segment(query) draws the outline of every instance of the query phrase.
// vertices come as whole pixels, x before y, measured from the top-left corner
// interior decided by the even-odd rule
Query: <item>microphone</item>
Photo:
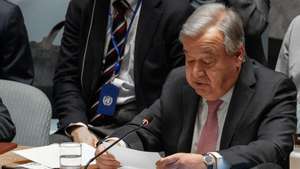
[[[115,145],[130,134],[142,128],[143,127],[147,126],[153,119],[153,117],[149,116],[145,116],[142,122],[137,128],[133,129],[126,133],[121,137],[113,143],[103,150],[98,154],[93,157],[93,158],[89,160],[87,164],[84,168],[84,169],[88,169],[89,165],[96,159],[101,155],[106,152]]]

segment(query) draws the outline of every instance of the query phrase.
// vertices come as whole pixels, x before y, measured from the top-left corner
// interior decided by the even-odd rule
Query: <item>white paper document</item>
[[[109,151],[109,153],[113,154],[117,160],[121,163],[122,169],[155,169],[156,167],[155,163],[161,158],[158,152],[149,152],[139,151],[127,148],[125,148],[118,146],[113,146]],[[109,144],[104,142],[105,146],[108,146]]]
[[[51,169],[51,168],[44,166],[41,164],[34,162],[32,162],[30,163],[23,164],[18,166],[21,167],[23,167],[29,169]]]
[[[158,152],[145,152],[117,146],[113,146],[109,151],[109,153],[113,154],[116,158],[121,164],[121,169],[156,169],[155,163],[161,158]],[[14,151],[14,153],[32,161],[42,165],[46,167],[53,168],[59,168],[59,144],[52,144],[52,145],[22,150]],[[82,145],[82,165],[85,166],[90,159],[95,156],[95,148],[94,148],[84,143]],[[108,146],[108,142],[107,144],[104,146]],[[91,164],[95,164],[95,160],[94,162]]]

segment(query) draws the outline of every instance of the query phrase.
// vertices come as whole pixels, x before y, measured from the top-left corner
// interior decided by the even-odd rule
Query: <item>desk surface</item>
[[[11,164],[10,165],[16,164],[15,165],[26,163],[29,162],[29,161],[20,156],[19,156],[15,154],[11,151],[5,153],[1,155],[0,156],[0,166]],[[22,146],[18,146],[15,150],[20,150],[25,149],[30,147]]]
[[[4,165],[14,166],[18,166],[17,165],[26,163],[30,162],[29,160],[25,159],[24,158],[13,153],[12,151],[16,150],[20,150],[25,149],[30,147],[22,146],[18,146],[17,148],[11,151],[5,153],[1,155],[0,156],[0,167]],[[294,151],[298,152],[299,149],[300,151],[300,145],[295,145],[295,149]],[[91,167],[88,168],[90,169],[96,169],[96,167],[95,166],[91,166]]]
[[[26,149],[31,147],[22,146],[18,146],[16,149],[12,150],[1,155],[0,156],[0,168],[5,165],[7,166],[16,167],[17,165],[24,164],[30,162],[30,161],[20,156],[19,156],[12,152],[12,151]],[[90,165],[89,169],[96,169],[95,165],[91,166]]]

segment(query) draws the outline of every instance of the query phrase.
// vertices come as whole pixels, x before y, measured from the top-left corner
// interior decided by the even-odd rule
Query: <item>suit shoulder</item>
[[[186,81],[185,70],[185,66],[181,66],[181,67],[176,68],[171,71],[167,79],[167,81],[169,81],[176,84],[181,83],[185,83]]]
[[[11,9],[17,6],[17,5],[9,1],[5,0],[1,0],[0,3],[0,5],[1,11],[7,9]]]
[[[15,4],[14,4],[11,2],[4,0],[2,1],[0,1],[0,16],[4,17],[8,17],[14,12],[20,10],[18,6]]]
[[[165,83],[164,83],[162,92],[161,97],[163,99],[168,99],[171,97],[178,97],[178,94],[180,94],[184,86],[187,86],[187,83],[185,75],[185,68],[184,66],[173,69],[171,72],[170,72],[168,77]]]
[[[162,3],[164,8],[164,12],[165,12],[172,16],[176,16],[177,20],[179,18],[184,18],[184,19],[188,17],[193,11],[193,9],[191,5],[190,4],[189,0],[181,0],[174,2],[174,0],[162,0]]]
[[[77,9],[85,9],[91,1],[92,0],[71,0],[69,4],[69,8],[70,7]]]
[[[294,23],[300,24],[300,15],[299,15],[295,17],[292,21]]]
[[[292,83],[293,83],[291,79],[286,75],[280,72],[275,72],[275,71],[268,68],[255,61],[253,61],[254,68],[256,73],[255,75],[257,80],[262,83],[266,85],[276,85],[278,83],[285,81]]]
[[[0,32],[1,34],[5,34],[4,32],[9,29],[9,25],[11,21],[16,19],[17,18],[23,18],[20,8],[16,5],[11,2],[9,2],[5,0],[2,1],[0,0]]]
[[[294,30],[295,27],[296,29],[300,27],[300,15],[299,15],[295,17],[292,21],[290,25],[291,28],[292,26]],[[298,30],[297,29],[297,31],[298,31]]]
[[[189,0],[184,0],[176,1],[176,3],[174,3],[174,0],[161,0],[165,7],[170,10],[178,11],[182,10],[183,11],[190,7],[191,7],[190,4]]]

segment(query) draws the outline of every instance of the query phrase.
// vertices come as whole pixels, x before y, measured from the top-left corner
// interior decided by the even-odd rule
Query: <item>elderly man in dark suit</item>
[[[4,105],[3,104],[1,98],[0,99],[0,142],[4,142],[11,141],[15,135],[16,130],[15,129],[14,125],[11,119],[8,111]]]
[[[84,142],[93,145],[98,141],[96,136],[90,131],[94,129],[92,125],[100,130],[99,136],[103,137],[119,126],[129,121],[139,112],[150,105],[160,96],[162,87],[168,74],[173,68],[184,64],[184,55],[178,37],[181,26],[191,12],[188,0],[168,0],[71,0],[66,16],[66,23],[61,46],[61,56],[59,60],[54,80],[54,107],[59,116],[59,132],[51,137],[52,142],[71,140],[78,142]],[[66,133],[70,138],[65,137]]]
[[[105,141],[113,141],[130,130],[139,126],[144,117],[153,117],[152,123],[123,139],[123,144],[131,148],[149,151],[164,151],[167,156],[157,162],[157,169],[211,169],[216,167],[220,169],[232,168],[241,169],[247,169],[263,163],[274,163],[286,168],[290,153],[293,148],[293,134],[296,128],[296,88],[292,81],[284,75],[267,69],[256,61],[245,57],[243,24],[238,14],[221,4],[209,4],[198,8],[189,18],[184,25],[180,35],[186,55],[186,66],[177,69],[172,72],[164,85],[161,97],[151,106],[135,117],[133,121],[113,134]],[[99,168],[117,168],[120,164],[109,154],[104,154],[97,161]],[[102,150],[103,146],[99,146],[98,152]]]
[[[33,63],[30,49],[28,40],[27,33],[24,23],[23,17],[21,11],[19,7],[5,0],[0,0],[0,79],[4,79],[16,81],[28,84],[32,84],[33,80]]]

